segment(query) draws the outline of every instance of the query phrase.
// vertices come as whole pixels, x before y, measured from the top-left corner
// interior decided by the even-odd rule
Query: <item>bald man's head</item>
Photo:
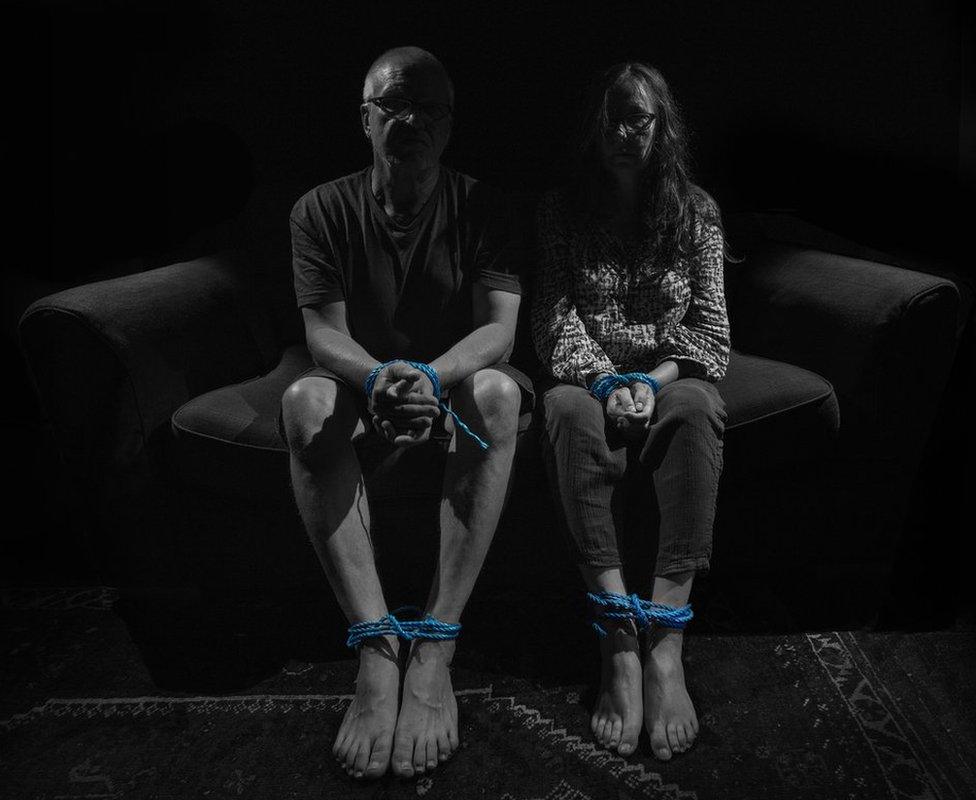
[[[363,129],[374,150],[374,162],[423,171],[436,167],[449,140],[452,125],[453,87],[443,66],[431,53],[415,47],[402,47],[385,52],[373,63],[364,81],[363,100],[360,110]]]
[[[363,101],[382,93],[382,87],[394,76],[410,77],[415,76],[423,76],[429,80],[442,81],[446,88],[449,104],[453,106],[454,92],[452,81],[441,63],[433,54],[412,45],[390,49],[379,56],[370,67],[365,77],[363,91]]]

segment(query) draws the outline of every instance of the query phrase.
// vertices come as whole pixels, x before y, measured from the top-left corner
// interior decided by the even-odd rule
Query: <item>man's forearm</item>
[[[362,346],[346,334],[324,326],[320,326],[307,336],[308,347],[314,361],[317,365],[330,370],[349,383],[359,387],[363,386],[369,374],[380,362],[369,354]]]
[[[443,354],[432,361],[431,365],[438,374],[443,388],[453,386],[478,370],[507,359],[511,352],[513,341],[513,336],[506,326],[499,322],[491,322],[478,327]]]

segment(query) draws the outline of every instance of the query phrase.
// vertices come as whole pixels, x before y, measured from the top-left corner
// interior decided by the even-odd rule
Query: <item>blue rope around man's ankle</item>
[[[443,622],[428,614],[417,620],[399,620],[398,615],[409,613],[414,614],[422,613],[415,606],[405,606],[387,614],[380,619],[355,623],[348,628],[347,647],[354,648],[367,639],[390,635],[409,641],[417,639],[438,640],[452,640],[457,638],[461,630],[461,624]]]
[[[641,599],[637,594],[625,595],[611,592],[587,593],[587,599],[591,605],[595,619],[590,622],[600,636],[607,636],[607,630],[599,623],[599,619],[608,620],[634,619],[638,629],[642,630],[653,624],[663,627],[683,629],[694,616],[690,604],[680,607],[674,607]]]
[[[394,359],[383,363],[374,368],[367,377],[364,386],[367,398],[371,398],[376,379],[380,371],[390,365],[399,362],[405,363],[423,372],[431,382],[434,396],[438,399],[439,406],[446,413],[452,416],[456,424],[462,431],[475,440],[481,449],[488,449],[489,445],[468,427],[453,410],[440,400],[441,386],[438,374],[429,364],[405,359]]]

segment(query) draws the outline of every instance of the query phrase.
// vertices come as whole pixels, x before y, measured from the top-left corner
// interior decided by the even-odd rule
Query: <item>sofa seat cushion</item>
[[[726,376],[716,385],[725,400],[728,417],[726,424],[726,461],[748,459],[756,465],[771,466],[789,462],[806,461],[825,454],[833,445],[840,426],[840,412],[836,395],[830,383],[818,374],[786,363],[743,353],[732,350]]]
[[[288,453],[276,426],[281,398],[288,385],[312,363],[303,344],[286,348],[277,367],[266,375],[211,391],[184,404],[172,417],[173,440],[169,463],[181,480],[198,487],[244,497],[289,496]],[[830,383],[818,375],[791,365],[733,351],[726,377],[717,385],[727,405],[726,459],[749,455],[762,465],[807,459],[829,446],[840,425],[837,401]],[[420,496],[436,493],[440,481],[429,476],[438,474],[444,453],[437,448],[412,448],[390,453],[363,445],[358,448],[374,495]],[[525,463],[539,460],[535,431],[520,437],[518,468],[542,468]],[[525,432],[528,416],[519,427]]]
[[[278,431],[277,423],[282,395],[295,378],[312,365],[307,349],[300,344],[285,349],[278,364],[271,372],[244,382],[222,387],[193,398],[176,411],[172,418],[173,443],[169,453],[170,466],[182,481],[199,487],[236,495],[265,495],[289,489],[288,450]]]
[[[313,365],[304,344],[285,348],[278,366],[266,375],[208,392],[184,404],[172,417],[173,440],[168,457],[170,467],[180,480],[194,486],[227,494],[256,498],[281,495],[289,492],[288,449],[277,428],[281,397],[289,385],[304,371]],[[373,496],[392,494],[401,497],[430,494],[439,490],[443,450],[435,447],[419,447],[391,452],[370,437],[356,446]],[[530,427],[532,416],[529,411],[520,418],[519,430],[523,433]]]

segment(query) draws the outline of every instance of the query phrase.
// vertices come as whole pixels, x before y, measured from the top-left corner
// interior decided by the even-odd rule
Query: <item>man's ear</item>
[[[369,110],[369,103],[362,103],[360,107],[362,128],[367,139],[371,138],[370,137]]]

